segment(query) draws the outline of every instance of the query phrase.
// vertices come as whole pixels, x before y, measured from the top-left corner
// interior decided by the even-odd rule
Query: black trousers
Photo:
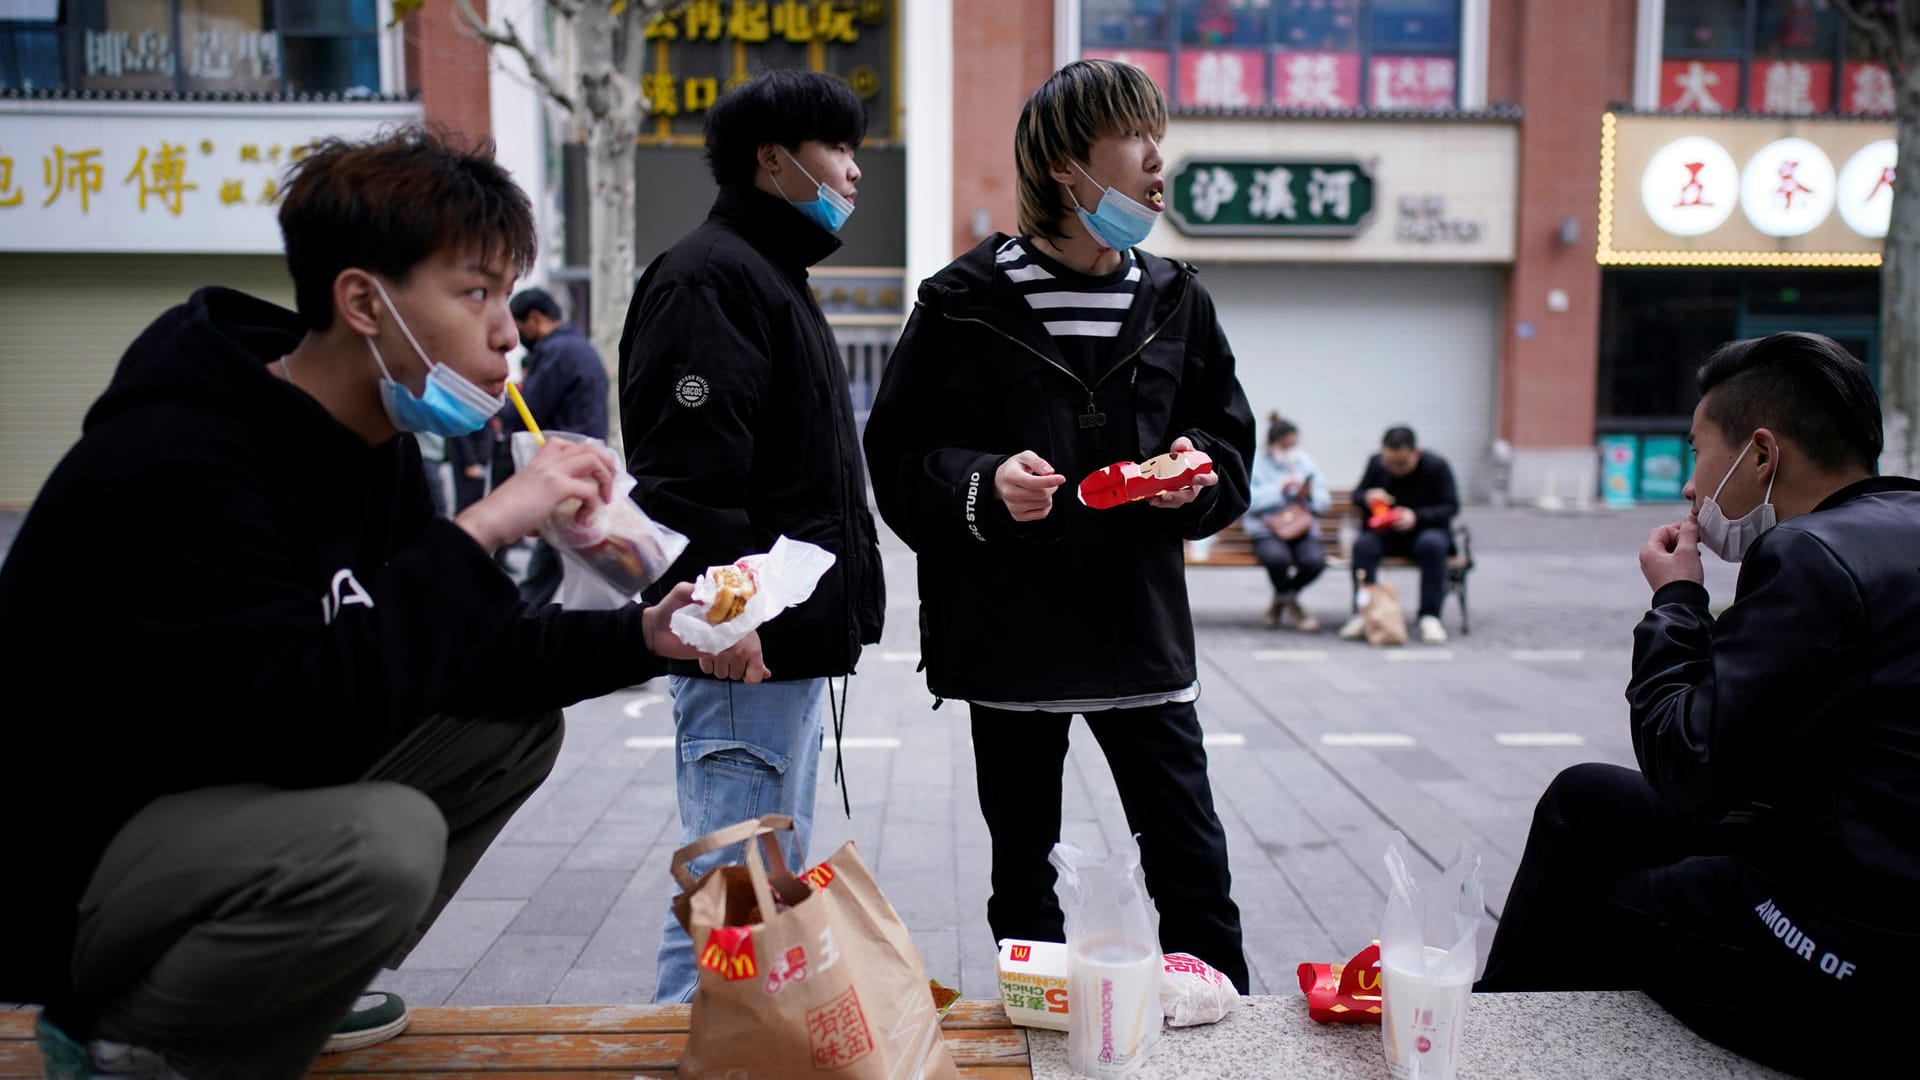
[[[1421,581],[1419,615],[1439,617],[1444,602],[1451,540],[1447,528],[1429,527],[1410,531],[1380,530],[1363,530],[1354,540],[1352,555],[1354,569],[1365,583],[1377,581],[1378,567],[1385,556],[1403,556],[1413,558],[1420,568]]]
[[[1310,531],[1290,543],[1273,536],[1260,537],[1254,541],[1254,552],[1257,559],[1266,570],[1276,593],[1290,598],[1318,578],[1326,568],[1327,561],[1317,533]]]
[[[1773,1067],[1805,1075],[1828,1076],[1858,1068],[1866,1048],[1883,1046],[1893,1033],[1877,1027],[1914,1002],[1912,937],[1878,934],[1824,911],[1767,880],[1742,852],[1757,842],[1731,827],[1700,828],[1660,798],[1638,770],[1589,763],[1562,771],[1543,795],[1477,992],[1640,989],[1704,1037]]]
[[[115,837],[96,869],[82,902],[73,956],[74,999],[49,1005],[49,1018],[76,1039],[113,1039],[168,1053],[196,1080],[297,1080],[381,966],[397,967],[417,943],[521,804],[549,774],[562,741],[562,717],[558,711],[537,716],[433,717],[396,746],[357,783],[299,791],[244,784],[192,790],[159,798],[140,811]]]
[[[1213,806],[1201,730],[1193,703],[1094,712],[1085,717],[1112,770],[1131,832],[1138,834],[1144,877],[1160,917],[1159,931],[1163,951],[1192,953],[1226,975],[1243,994],[1250,989],[1238,908],[1231,898],[1225,833]],[[992,840],[992,889],[987,917],[994,938],[1065,941],[1064,915],[1055,892],[1056,873],[1047,859],[1061,831],[1064,765],[1071,714],[1006,711],[972,705],[972,729],[979,800]]]

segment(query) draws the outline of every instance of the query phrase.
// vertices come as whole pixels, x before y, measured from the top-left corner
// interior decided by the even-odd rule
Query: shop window
[[[376,94],[381,91],[379,53],[380,12],[375,0],[0,0],[0,89],[81,89],[98,91]]]
[[[1841,113],[1888,114],[1892,108],[1892,83],[1885,68],[1870,58],[1864,36],[1851,31],[1830,0],[1667,0],[1664,16],[1660,108],[1671,111],[1713,113],[1744,111],[1794,115]]]
[[[28,90],[61,89],[64,85],[64,67],[61,56],[62,38],[60,31],[61,5],[59,0],[0,0],[0,87],[13,87]]]
[[[1231,110],[1270,107],[1323,110],[1442,111],[1458,105],[1460,0],[1082,0],[1082,43],[1085,56],[1119,59],[1139,65],[1159,82],[1174,108]]]

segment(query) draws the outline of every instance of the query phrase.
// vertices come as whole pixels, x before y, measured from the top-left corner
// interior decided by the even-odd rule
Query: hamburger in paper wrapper
[[[1320,1023],[1355,1023],[1378,1024],[1382,1022],[1382,1003],[1379,941],[1374,941],[1345,963],[1320,964],[1304,963],[1298,967],[1299,983],[1308,1000],[1310,1019]]]
[[[674,634],[683,642],[704,653],[716,654],[734,645],[783,610],[808,600],[824,573],[834,565],[835,556],[819,546],[781,536],[768,553],[746,556],[734,563],[710,568],[694,580],[693,603],[675,612],[670,623]]]

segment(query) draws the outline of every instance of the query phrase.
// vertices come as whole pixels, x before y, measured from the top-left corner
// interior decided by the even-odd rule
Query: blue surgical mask
[[[407,387],[392,377],[372,336],[365,337],[382,375],[380,389],[384,408],[392,424],[401,431],[449,436],[461,436],[477,431],[504,405],[504,398],[490,395],[445,364],[436,363],[425,354],[378,279],[372,278],[374,285],[403,334],[418,356],[429,367],[424,395],[416,395]]]
[[[1091,213],[1079,203],[1069,186],[1068,193],[1081,223],[1098,242],[1115,251],[1127,251],[1137,246],[1145,240],[1158,220],[1159,212],[1134,200],[1111,186],[1104,188],[1098,207]],[[1074,165],[1091,183],[1099,183],[1076,161]]]
[[[783,147],[789,159],[809,181],[814,181],[816,186],[816,199],[804,201],[788,200],[791,206],[817,225],[830,233],[837,233],[854,211],[855,205],[829,186],[819,182]]]

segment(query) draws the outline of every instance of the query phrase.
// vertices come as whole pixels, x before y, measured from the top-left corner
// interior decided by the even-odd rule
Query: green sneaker
[[[406,1004],[397,994],[381,991],[370,991],[362,994],[322,1048],[322,1054],[355,1050],[385,1042],[401,1034],[408,1026],[410,1014]]]

